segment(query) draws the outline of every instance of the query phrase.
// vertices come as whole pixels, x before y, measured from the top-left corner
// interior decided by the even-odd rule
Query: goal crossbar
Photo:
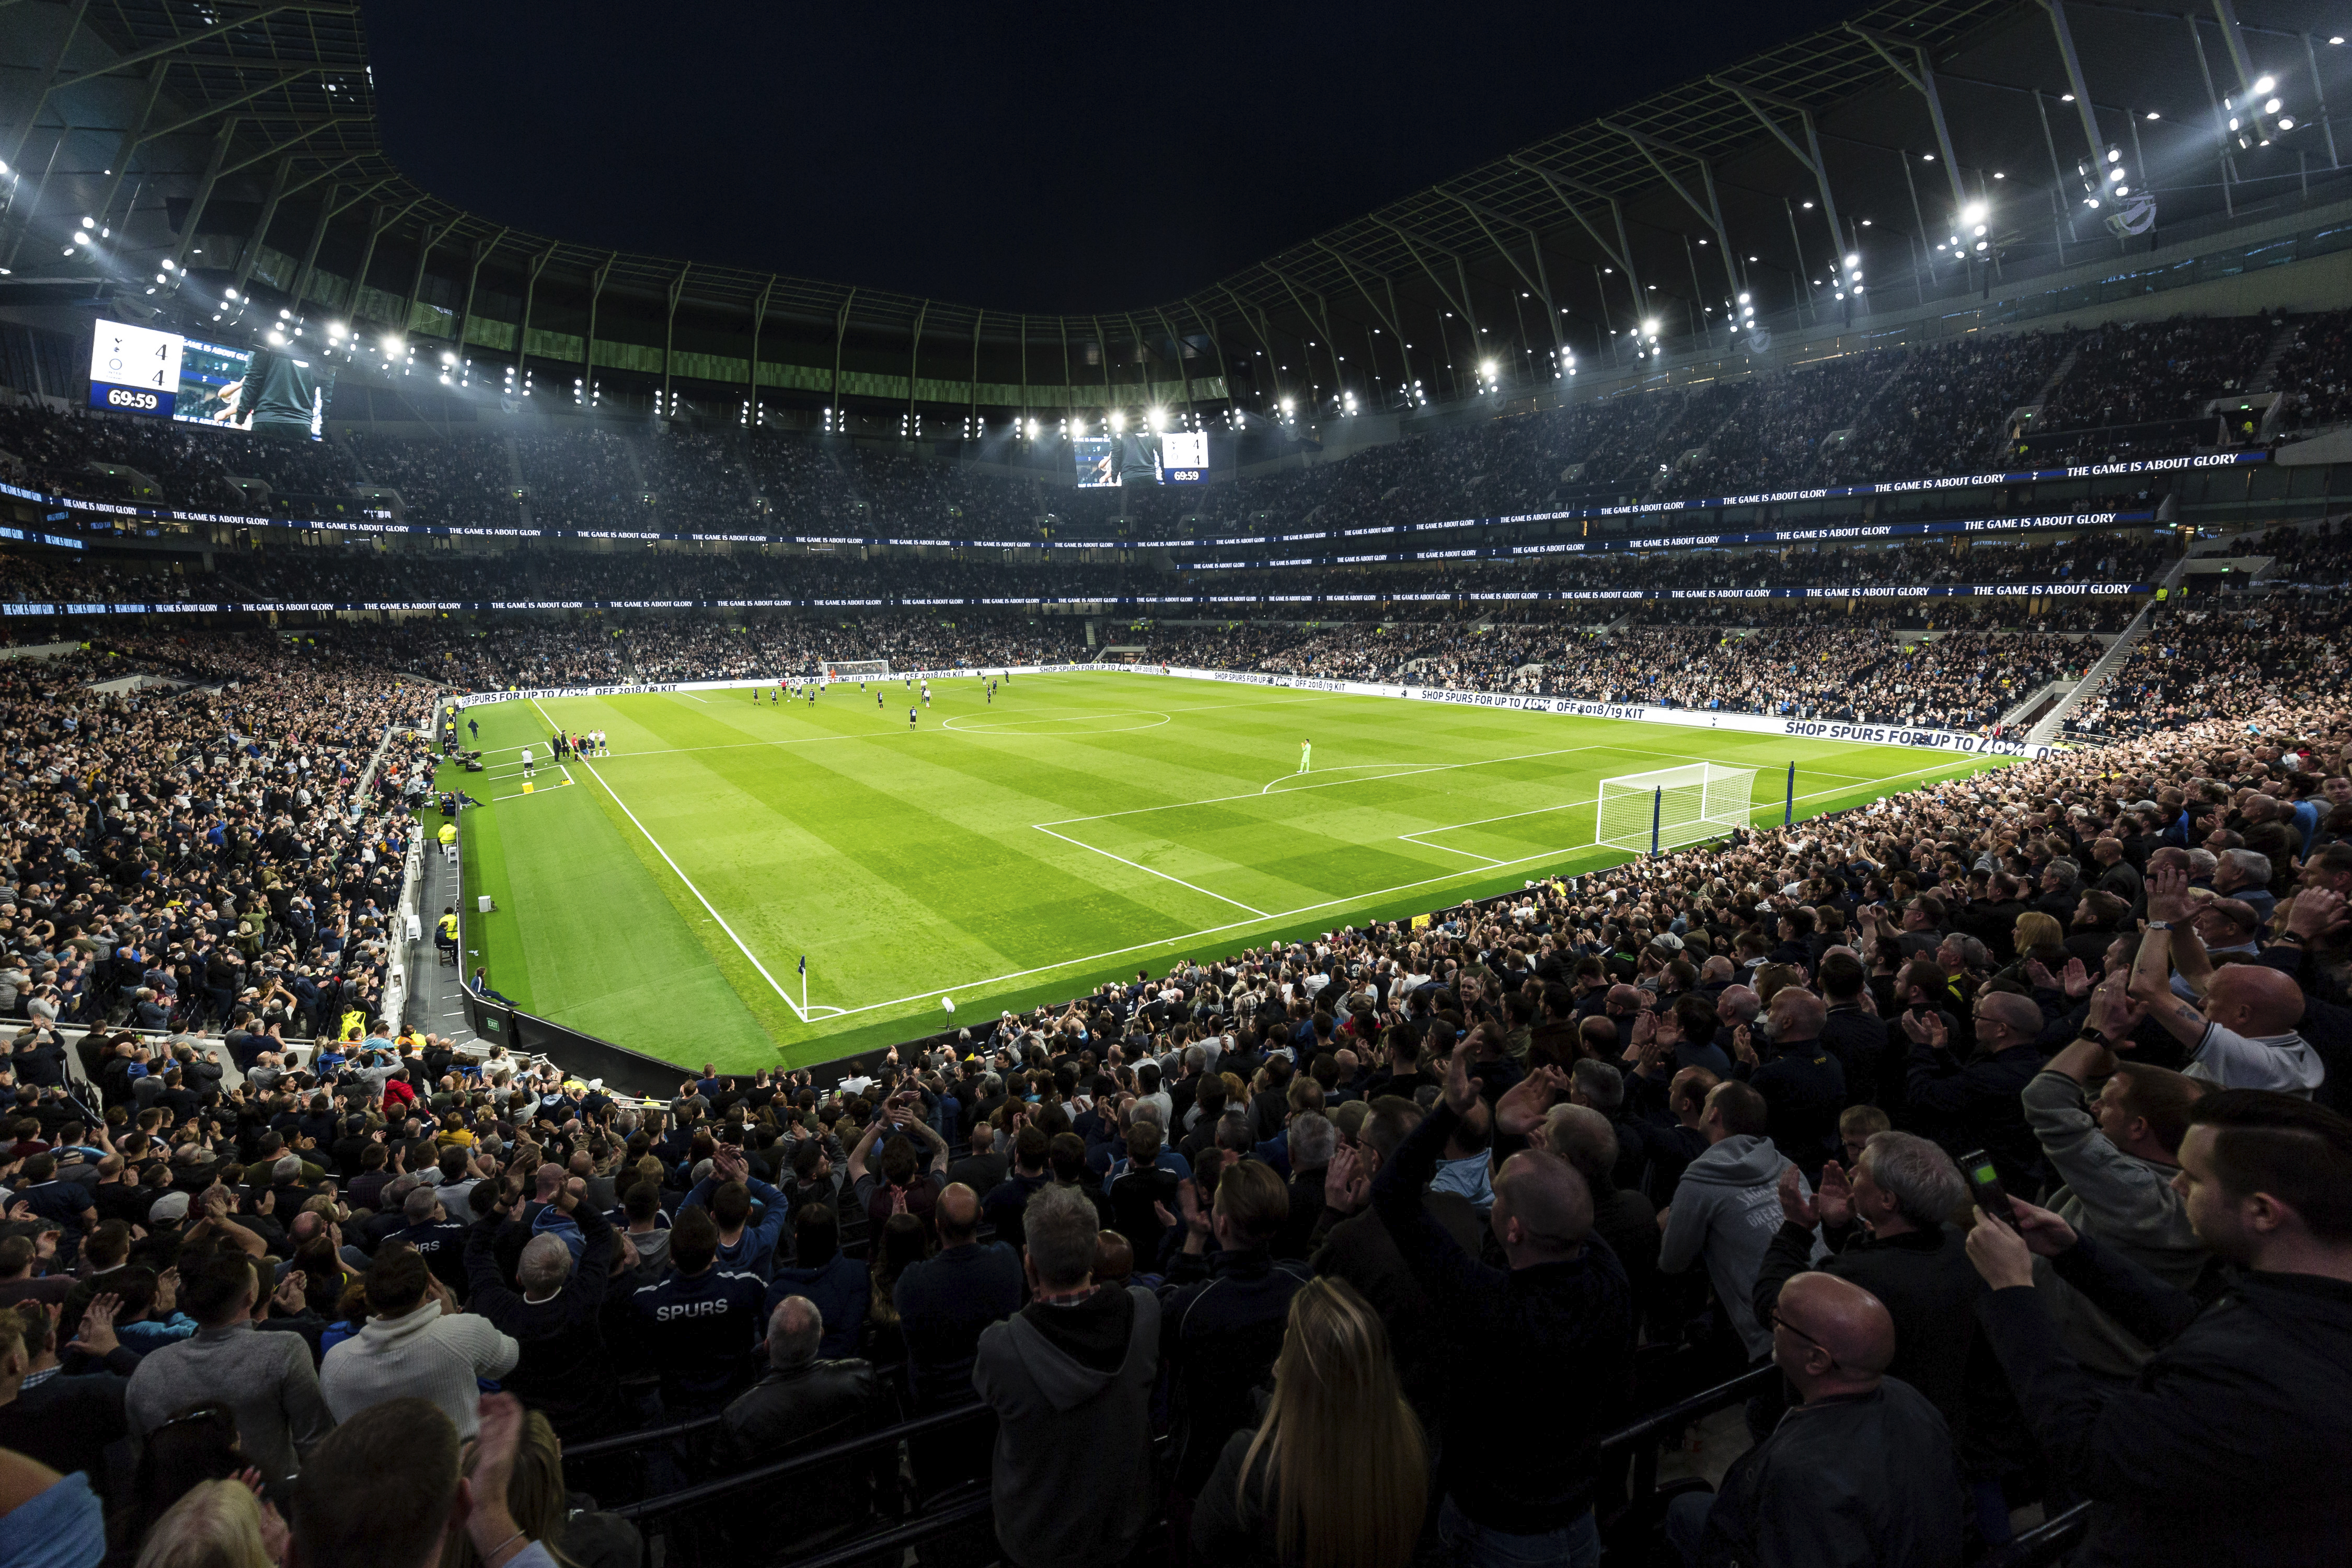
[[[1723,837],[1749,824],[1756,769],[1701,762],[1601,780],[1595,843],[1636,853],[1659,853]]]
[[[892,674],[887,659],[828,661],[825,667],[832,680],[848,680],[887,679]]]

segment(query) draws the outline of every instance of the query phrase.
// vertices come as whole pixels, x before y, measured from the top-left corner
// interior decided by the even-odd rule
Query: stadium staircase
[[[2249,378],[2244,389],[2249,395],[2274,391],[2273,380],[2277,363],[2293,343],[2295,334],[2305,321],[2290,316],[2284,317],[2268,344],[2264,355],[2255,371]]]
[[[2011,445],[2009,432],[2018,412],[2029,408],[2038,410],[2045,405],[2051,396],[2074,367],[2080,358],[2080,350],[2077,346],[2069,348],[2045,381],[2027,401],[2017,405],[2002,421],[1994,448],[1985,457],[2001,460],[2004,465]]]
[[[646,480],[636,442],[632,438],[625,435],[620,437],[630,468],[634,486],[637,494],[641,496],[650,492],[651,489]]]
[[[2042,705],[2065,691],[2071,683],[2062,678],[2049,682],[2032,692],[1996,721],[1996,726],[2003,735],[2024,724],[2035,714]]]
[[[2162,581],[2159,594],[2152,596],[2124,631],[2085,674],[2083,679],[2032,727],[2026,737],[2030,743],[2049,744],[2061,734],[2063,723],[2085,700],[2101,690],[2137,645],[2148,637],[2157,605],[2177,591],[2189,562],[2185,556],[2174,561]]]
[[[500,435],[499,444],[506,456],[511,492],[523,498],[518,502],[520,526],[528,529],[535,525],[514,437],[510,432]]]

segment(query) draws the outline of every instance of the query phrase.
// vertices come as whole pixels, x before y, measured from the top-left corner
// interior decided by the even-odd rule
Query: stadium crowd
[[[2352,1447],[2352,713],[2309,671],[2238,678],[2149,731],[1392,923],[1209,958],[891,1053],[847,1078],[703,1070],[652,1103],[378,1017],[367,977],[416,759],[397,750],[361,785],[391,691],[354,656],[281,639],[190,637],[114,654],[236,682],[158,701],[90,699],[94,653],[4,672],[9,813],[12,1142],[0,1155],[0,1464],[58,1563],[419,1563],[438,1543],[488,1566],[641,1562],[646,1528],[698,1559],[805,1554],[984,1488],[997,1556],[1027,1568],[1150,1562],[1575,1563],[1612,1562],[1957,1564],[2009,1541],[2021,1522],[2088,1502],[2087,1563],[2325,1564],[2352,1523],[2336,1475]],[[1718,1483],[1629,1514],[1627,1456],[1598,1437],[1694,1389],[1765,1368]],[[2002,644],[1966,633],[1931,641],[1763,631],[1802,701],[1824,662],[1922,704],[1955,701]],[[2336,626],[2301,620],[2168,627],[2175,664],[2238,658]],[[1655,630],[1625,668],[1706,669],[1708,636]],[[1408,634],[1425,659],[1460,660],[1474,634],[1436,625]],[[920,1416],[942,1417],[899,1450],[826,1451]],[[219,1026],[221,1045],[124,1032],[124,1022]],[[690,1484],[721,1490],[667,1515],[659,1500]],[[309,998],[322,963],[356,985]],[[595,1505],[654,1500],[635,1523]]]
[[[0,467],[66,495],[331,518],[357,511],[371,485],[399,491],[404,521],[476,527],[520,525],[525,506],[535,526],[947,539],[1106,538],[1135,542],[1274,534],[1316,526],[1354,526],[1979,471],[2029,455],[2052,461],[2179,446],[2197,433],[2170,429],[2214,397],[2246,389],[2285,317],[2261,316],[2116,323],[1874,350],[1743,379],[1622,395],[1512,417],[1476,419],[1319,461],[1198,489],[1079,491],[1053,447],[943,443],[936,454],[813,438],[795,431],[667,420],[647,428],[604,415],[572,430],[565,415],[491,430],[373,436],[358,421],[330,419],[329,440],[308,446],[263,443],[234,431],[26,405],[0,408]],[[2271,378],[2291,404],[2284,423],[2305,429],[2341,418],[2342,388],[2327,348],[2342,340],[2342,312],[2299,322]],[[2039,399],[2032,447],[2012,447],[2011,413]],[[232,484],[231,474],[265,481],[268,495]],[[136,473],[159,492],[134,497]]]

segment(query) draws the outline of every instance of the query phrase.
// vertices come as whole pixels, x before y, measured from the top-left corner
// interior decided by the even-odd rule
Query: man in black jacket
[[[1213,1212],[1203,1212],[1195,1181],[1182,1182],[1180,1190],[1185,1237],[1161,1292],[1161,1361],[1170,1374],[1175,1489],[1184,1498],[1195,1497],[1214,1468],[1229,1436],[1252,1421],[1250,1391],[1268,1377],[1282,1346],[1291,1298],[1313,1278],[1304,1262],[1274,1258],[1269,1249],[1289,1217],[1289,1194],[1282,1180],[1265,1163],[1247,1159],[1223,1167],[1215,1185]]]
[[[2044,1169],[2038,1142],[2025,1120],[2021,1093],[2040,1069],[2044,1057],[2035,1043],[2044,1026],[2040,1006],[2027,994],[1987,989],[1973,1003],[1974,1052],[1964,1061],[1955,1053],[1949,1029],[1937,1013],[1906,1013],[1903,1025],[1912,1042],[1906,1100],[1911,1120],[1957,1158],[1979,1148],[1990,1153],[2004,1185],[2012,1194],[2039,1192]]]
[[[1923,1394],[1943,1417],[1977,1501],[1979,1527],[1993,1545],[2011,1538],[1999,1478],[1999,1436],[2016,1430],[2012,1396],[1979,1327],[1985,1287],[1966,1256],[1964,1232],[1948,1222],[1967,1206],[1967,1186],[1950,1156],[1927,1138],[1894,1131],[1872,1135],[1849,1180],[1835,1161],[1824,1168],[1820,1188],[1810,1200],[1792,1176],[1784,1175],[1779,1195],[1785,1222],[1770,1243],[1757,1279],[1754,1300],[1759,1322],[1768,1322],[1785,1282],[1811,1268],[1861,1286],[1885,1305],[1897,1333],[1895,1353],[1885,1371]],[[1831,1252],[1816,1264],[1811,1260],[1816,1221]],[[1980,1437],[1971,1447],[1972,1425]]]
[[[600,1323],[616,1253],[615,1235],[606,1215],[582,1200],[585,1182],[574,1177],[555,1195],[555,1205],[577,1222],[584,1243],[576,1268],[566,1242],[552,1230],[534,1236],[523,1245],[517,1270],[519,1291],[501,1277],[496,1250],[499,1231],[516,1221],[523,1202],[520,1189],[509,1194],[467,1234],[464,1260],[470,1289],[467,1308],[518,1342],[520,1358],[502,1385],[547,1415],[559,1438],[576,1443],[607,1429],[614,1415],[616,1382]]]
[[[1581,1177],[1559,1157],[1532,1149],[1512,1155],[1496,1177],[1489,1226],[1510,1267],[1497,1270],[1465,1250],[1423,1208],[1421,1199],[1448,1138],[1465,1117],[1484,1112],[1467,1073],[1467,1052],[1452,1058],[1441,1101],[1381,1170],[1372,1185],[1373,1208],[1436,1309],[1458,1365],[1445,1388],[1440,1534],[1450,1549],[1474,1560],[1551,1561],[1589,1568],[1599,1562],[1600,1542],[1592,1511],[1597,1438],[1623,1408],[1633,1351],[1633,1300],[1622,1266],[1604,1244],[1591,1242],[1592,1203]],[[1545,1412],[1546,1441],[1530,1444],[1523,1426],[1504,1413],[1537,1409]]]
[[[877,1425],[883,1405],[874,1369],[863,1359],[819,1360],[818,1348],[825,1330],[820,1310],[807,1298],[790,1295],[778,1303],[768,1322],[768,1369],[759,1381],[726,1406],[711,1458],[720,1474],[771,1463],[854,1438]],[[775,1513],[752,1509],[745,1518],[757,1522],[757,1539],[736,1543],[748,1552],[793,1555],[817,1549],[872,1518],[875,1465],[854,1458],[784,1482],[793,1500],[791,1509]]]
[[[1967,1250],[1990,1287],[1986,1325],[2042,1447],[2056,1471],[2094,1503],[2089,1532],[2075,1563],[2142,1568],[2239,1562],[2293,1568],[2340,1563],[2352,1531],[2352,1498],[2341,1485],[2345,1455],[2352,1453],[2352,1120],[2291,1096],[2256,1089],[2210,1094],[2190,1110],[2178,1180],[2195,1234],[2232,1267],[2221,1299],[2205,1307],[2047,1210],[2017,1203],[2018,1230],[1986,1217],[1971,1231]],[[2051,1258],[2058,1274],[2147,1343],[2159,1347],[2127,1388],[2089,1377],[2067,1352],[2032,1283],[2033,1256]]]
[[[1691,1493],[1671,1500],[1666,1532],[1686,1563],[1739,1563],[1759,1568],[1808,1568],[1825,1563],[1875,1563],[1906,1568],[1956,1568],[1960,1560],[1960,1511],[1950,1441],[1939,1415],[1920,1393],[1885,1373],[1896,1351],[1896,1327],[1881,1302],[1852,1281],[1813,1271],[1790,1278],[1767,1310],[1773,1328],[1773,1358],[1803,1401],[1782,1415],[1769,1436],[1733,1463],[1716,1494]]]

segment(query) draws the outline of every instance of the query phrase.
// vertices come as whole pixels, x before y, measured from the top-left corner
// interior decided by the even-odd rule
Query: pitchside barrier
[[[896,680],[971,679],[985,674],[1032,676],[1062,672],[1120,673],[1255,685],[1346,695],[1446,703],[1798,738],[1887,745],[1969,754],[2042,759],[2068,748],[1939,729],[1854,721],[1801,719],[1637,703],[1597,703],[1559,697],[1487,692],[1140,664],[1077,663],[1058,665],[898,671],[888,679]],[[516,689],[475,693],[453,699],[461,708],[503,701],[646,693],[717,691],[773,687],[774,678],[708,681]]]

